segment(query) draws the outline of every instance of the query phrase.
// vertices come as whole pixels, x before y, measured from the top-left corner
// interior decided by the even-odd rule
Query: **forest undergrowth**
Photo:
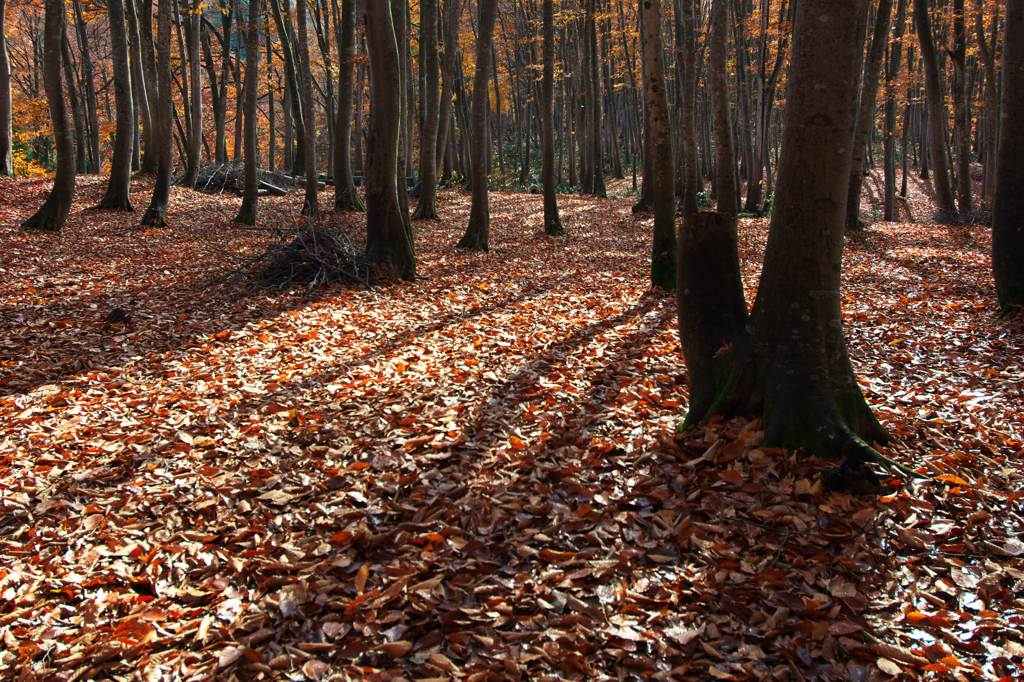
[[[758,422],[714,423],[678,438],[675,433],[688,401],[672,296],[648,290],[651,222],[630,212],[631,199],[559,198],[567,238],[543,237],[541,196],[493,193],[491,252],[473,255],[452,249],[466,223],[468,197],[446,191],[439,199],[440,220],[415,223],[419,281],[270,294],[233,275],[276,238],[270,231],[233,225],[238,199],[174,189],[166,229],[140,229],[135,216],[93,211],[104,183],[84,176],[72,215],[61,235],[28,234],[14,227],[46,194],[44,181],[0,181],[0,669],[42,679],[235,676],[298,679],[590,679],[634,677],[745,679],[1019,678],[1024,672],[1024,321],[998,315],[990,272],[990,232],[984,227],[881,222],[848,238],[844,271],[844,310],[853,361],[869,401],[895,440],[883,453],[916,469],[921,480],[887,479],[888,494],[864,498],[824,491],[819,476],[830,463],[762,446]],[[753,290],[767,233],[766,220],[743,219],[739,234],[748,294]],[[261,225],[292,225],[302,198],[261,199]],[[361,242],[361,215],[325,217]],[[919,221],[930,211],[920,200],[909,207]],[[136,182],[136,206],[150,190]],[[127,320],[106,321],[119,308]]]

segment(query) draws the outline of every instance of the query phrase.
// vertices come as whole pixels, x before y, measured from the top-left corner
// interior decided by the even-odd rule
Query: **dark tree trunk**
[[[863,81],[860,97],[853,146],[853,156],[848,187],[845,224],[847,229],[856,229],[863,226],[860,220],[860,201],[863,183],[865,158],[870,142],[870,133],[874,120],[874,113],[884,48],[888,40],[892,0],[879,0],[868,56],[864,66]]]
[[[716,155],[716,166],[715,187],[718,213],[735,216],[738,212],[738,180],[736,174],[736,164],[731,123],[727,71],[728,0],[713,0],[711,23],[710,52],[710,83],[714,125],[714,135]]]
[[[1014,306],[1024,306],[1024,190],[1024,157],[1019,149],[1020,140],[1024,139],[1024,0],[1007,0],[1003,62],[1003,81],[1001,98],[999,144],[996,189],[993,210],[993,269],[999,303],[1004,310]]]
[[[355,54],[355,0],[341,0],[340,11],[340,20],[336,24],[336,40],[338,52],[339,74],[338,90],[339,98],[335,127],[334,176],[335,185],[334,208],[339,211],[363,211],[364,207],[358,195],[354,184],[351,161],[352,148],[352,119]]]
[[[107,11],[110,30],[111,54],[116,113],[116,129],[108,188],[98,207],[104,209],[131,211],[130,192],[131,169],[135,134],[135,120],[125,20],[124,0],[107,0]]]
[[[243,200],[235,221],[244,224],[252,225],[256,224],[258,197],[258,163],[259,147],[257,122],[259,89],[259,28],[261,8],[261,0],[249,0],[248,24],[246,28],[246,51],[244,133],[244,189]]]
[[[419,171],[421,188],[417,207],[412,219],[436,219],[437,167],[437,141],[439,122],[439,66],[437,33],[438,29],[438,13],[437,0],[421,0],[421,11],[422,47],[424,77],[423,88],[424,122],[421,133],[420,144]]]
[[[607,196],[604,178],[603,153],[601,135],[603,118],[602,109],[601,83],[599,74],[596,17],[596,0],[589,0],[589,27],[584,37],[589,43],[588,53],[590,57],[589,64],[585,65],[589,67],[590,99],[588,106],[589,121],[588,125],[592,179],[592,191],[595,196],[602,197]]]
[[[654,209],[654,228],[651,267],[651,286],[672,290],[676,285],[675,195],[670,116],[665,81],[660,0],[642,0],[642,38],[644,69],[644,93],[648,141],[647,151],[651,158],[649,167]]]
[[[476,54],[476,61],[472,99],[471,132],[471,174],[472,200],[469,221],[466,231],[457,246],[464,249],[487,251],[489,247],[489,221],[488,166],[489,149],[487,129],[489,68],[491,63],[490,56],[493,43],[493,33],[497,11],[497,0],[480,0],[480,7]]]
[[[544,223],[545,233],[551,235],[562,235],[565,231],[561,223],[558,211],[555,180],[554,155],[554,41],[552,0],[543,0],[543,43],[542,48],[543,72],[542,95],[542,166],[544,201]]]
[[[983,159],[984,175],[982,194],[984,201],[989,202],[993,201],[995,186],[995,168],[998,146],[998,138],[999,82],[995,67],[996,35],[993,35],[991,43],[985,38],[983,0],[975,0],[976,10],[975,33],[985,72],[984,125]],[[998,21],[993,21],[993,33],[998,25]]]
[[[454,118],[452,114],[452,99],[456,77],[456,62],[459,52],[458,45],[459,31],[461,23],[463,0],[445,0],[444,11],[444,21],[442,67],[442,87],[440,99],[438,153],[446,155],[449,148],[454,148],[454,144],[449,146],[449,140],[455,137],[454,126]],[[442,175],[442,180],[447,182],[448,177]]]
[[[932,32],[928,6],[928,0],[914,0],[914,22],[919,38],[922,60],[924,67],[929,130],[928,143],[931,153],[932,169],[936,198],[940,213],[940,220],[951,221],[956,220],[956,210],[950,177],[946,140],[946,112],[937,54]]]
[[[956,153],[957,204],[960,218],[968,222],[973,214],[972,189],[972,179],[970,169],[970,117],[968,109],[968,99],[967,50],[964,8],[964,0],[953,0],[954,15],[953,19],[954,47],[951,54],[954,67],[954,76],[952,82],[954,106],[954,137]]]
[[[377,274],[385,276],[396,276],[410,280],[415,277],[415,257],[412,243],[399,202],[398,190],[399,142],[401,82],[398,46],[389,2],[373,2],[366,5],[366,26],[367,46],[371,67],[371,105],[368,146],[375,152],[368,155],[366,163],[367,255]]]
[[[62,79],[63,48],[65,25],[65,11],[64,0],[46,0],[43,45],[44,62],[43,77],[57,155],[57,165],[54,183],[46,200],[37,212],[22,223],[22,228],[49,231],[60,231],[71,209],[75,186],[75,149],[71,130],[68,123]]]
[[[884,210],[883,219],[887,221],[895,221],[896,172],[895,135],[897,109],[896,82],[898,78],[902,59],[902,40],[905,28],[907,0],[899,0],[894,31],[886,73],[886,102],[884,136]]]
[[[297,0],[297,17],[296,48],[299,68],[298,79],[301,101],[303,128],[304,134],[302,140],[305,180],[305,193],[302,214],[315,219],[319,214],[318,198],[318,175],[317,177],[315,134],[316,126],[315,106],[312,89],[312,81],[308,43],[306,0]]]
[[[142,61],[141,42],[135,0],[122,0],[127,20],[130,57],[130,68],[131,86],[134,114],[133,153],[132,166],[133,170],[142,170],[142,150],[152,146],[152,122],[147,92],[148,88],[144,76]]]
[[[153,18],[153,0],[130,0],[134,2],[139,1],[138,25],[140,40],[141,65],[145,83],[151,122],[151,138],[142,150],[142,173],[154,173],[157,167],[162,134],[159,130],[160,111],[165,107],[161,106],[158,72],[155,59],[155,50],[152,30]]]
[[[714,318],[714,302],[683,296],[681,318],[683,340],[692,334],[704,342],[702,355],[693,357],[698,366],[690,367],[691,395],[702,397],[687,418],[689,424],[700,422],[712,414],[757,416],[763,419],[766,445],[808,450],[822,456],[846,458],[847,472],[872,477],[858,462],[882,458],[866,442],[883,442],[887,437],[868,407],[853,374],[842,333],[840,292],[843,222],[855,124],[856,82],[862,48],[855,31],[836,31],[836,27],[858,26],[866,11],[866,0],[800,0],[797,4],[781,160],[779,164],[776,199],[758,294],[748,323],[731,337],[701,339],[701,328],[690,328],[693,321]],[[733,310],[724,329],[742,316],[733,301],[739,270],[731,253],[727,255],[731,294],[725,302]],[[731,249],[730,239],[719,239],[717,251]],[[709,362],[707,349],[717,346]]]
[[[189,94],[188,103],[190,110],[190,126],[188,132],[188,139],[186,165],[180,184],[187,187],[195,187],[198,178],[201,156],[203,136],[202,119],[203,121],[202,94],[200,71],[200,46],[201,42],[200,29],[201,10],[200,2],[196,0],[193,7],[189,8],[185,18]]]
[[[159,0],[158,6],[156,47],[157,59],[156,69],[158,76],[156,93],[159,104],[155,110],[155,153],[157,157],[157,167],[154,188],[150,203],[141,221],[142,226],[161,227],[166,226],[166,214],[170,191],[172,167],[172,117],[174,104],[172,88],[173,80],[170,45],[171,39],[171,22],[174,0]]]
[[[683,81],[680,85],[681,91],[681,135],[680,146],[684,166],[681,170],[683,181],[682,208],[684,220],[691,218],[698,210],[698,193],[701,189],[696,130],[696,112],[697,54],[695,34],[694,0],[681,0],[682,46],[683,65],[682,69]]]
[[[73,0],[73,5],[76,21],[76,27],[82,70],[82,95],[85,101],[87,118],[89,171],[93,173],[99,173],[101,168],[100,147],[100,136],[97,107],[96,87],[94,77],[94,71],[89,42],[84,18],[79,0]]]
[[[0,0],[0,176],[11,176],[13,172],[12,141],[12,110],[11,87],[11,73],[6,41],[5,19],[6,13],[6,0]]]

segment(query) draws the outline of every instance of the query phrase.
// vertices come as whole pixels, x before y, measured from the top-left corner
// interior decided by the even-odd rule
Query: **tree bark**
[[[170,45],[171,39],[171,21],[174,0],[158,0],[156,49],[157,57],[156,70],[158,74],[156,96],[158,104],[155,110],[155,152],[157,159],[155,183],[149,206],[141,220],[141,225],[153,227],[162,227],[166,225],[166,213],[170,192],[172,165],[172,117],[174,104],[172,86],[173,80]]]
[[[421,186],[416,210],[413,215],[413,219],[436,219],[437,167],[437,141],[439,122],[439,66],[437,33],[438,29],[438,13],[437,0],[421,0],[420,12],[421,16],[423,66],[424,72],[423,93],[424,120],[420,141],[419,172]]]
[[[736,216],[739,208],[738,191],[738,180],[736,174],[736,164],[731,123],[727,73],[728,7],[728,0],[713,0],[712,9],[710,45],[710,83],[714,125],[714,136],[716,155],[716,166],[715,187],[718,213]]]
[[[442,65],[442,86],[440,99],[438,153],[440,155],[447,153],[449,138],[454,138],[455,133],[452,100],[456,78],[456,62],[459,52],[458,43],[463,4],[463,0],[445,0],[444,13],[443,54],[441,59]],[[448,177],[442,177],[443,181],[448,182]]]
[[[107,0],[107,10],[110,35],[116,114],[116,127],[109,182],[106,193],[97,208],[128,211],[133,211],[130,195],[131,168],[135,134],[135,122],[125,18],[124,0]]]
[[[399,203],[398,190],[399,143],[401,87],[399,55],[390,2],[371,2],[366,5],[366,38],[370,62],[371,92],[371,106],[368,145],[375,153],[367,155],[365,184],[366,192],[367,226],[366,253],[377,275],[386,277],[395,276],[410,280],[415,277],[415,257],[412,244]]]
[[[883,219],[887,221],[895,221],[896,172],[895,135],[897,109],[896,82],[898,78],[902,59],[902,42],[905,28],[907,0],[899,0],[889,59],[886,70],[886,103],[884,133],[884,208]]]
[[[695,34],[694,0],[681,0],[682,44],[683,67],[682,68],[683,82],[679,84],[681,91],[681,154],[684,164],[682,171],[683,184],[682,207],[684,221],[693,217],[698,211],[698,193],[701,189],[696,130],[696,114],[697,54]]]
[[[475,72],[472,99],[471,130],[471,176],[472,198],[469,222],[465,233],[456,247],[472,250],[487,251],[489,247],[489,221],[488,166],[489,149],[487,129],[488,109],[488,87],[491,49],[493,44],[493,34],[497,11],[497,0],[480,0]]]
[[[1020,154],[1019,141],[1024,138],[1024,0],[1007,0],[1003,60],[1003,80],[1000,111],[1000,125],[996,188],[993,210],[993,271],[999,303],[1003,310],[1024,305],[1024,190],[1024,155]]]
[[[97,107],[96,88],[94,77],[94,70],[85,22],[81,7],[80,0],[73,0],[73,7],[76,19],[75,23],[82,69],[82,94],[85,100],[88,129],[88,149],[89,171],[93,173],[99,173],[101,169],[100,146],[100,136]]]
[[[544,226],[546,234],[556,236],[566,233],[559,218],[556,192],[554,158],[554,50],[553,5],[552,0],[543,0],[542,58],[543,64],[542,103],[542,166],[544,202]]]
[[[363,211],[364,207],[358,195],[354,184],[351,161],[352,149],[352,119],[355,54],[355,0],[341,0],[340,11],[340,19],[336,26],[336,40],[338,52],[339,74],[338,90],[339,96],[335,127],[334,178],[335,185],[334,208],[338,211]]]
[[[972,187],[972,180],[970,168],[970,141],[971,135],[968,102],[970,95],[968,91],[967,52],[964,0],[953,0],[953,19],[954,47],[951,54],[954,70],[952,83],[954,106],[954,138],[956,153],[957,204],[960,218],[968,222],[973,214]]]
[[[70,211],[75,187],[75,147],[67,116],[62,79],[63,48],[65,27],[65,11],[64,0],[46,0],[43,41],[43,52],[44,56],[43,77],[57,155],[57,163],[55,179],[49,195],[38,211],[22,223],[21,228],[48,231],[60,231]]]
[[[180,181],[181,186],[194,187],[197,181],[200,167],[203,136],[202,120],[203,122],[202,91],[200,69],[200,53],[201,47],[200,24],[202,9],[200,1],[196,0],[193,7],[187,9],[187,14],[184,18],[186,39],[189,94],[190,123],[185,171]]]
[[[644,83],[645,109],[647,113],[648,153],[651,158],[649,167],[654,209],[654,228],[651,267],[651,285],[672,291],[676,285],[675,199],[670,117],[665,83],[660,0],[641,0],[643,60],[645,64]]]
[[[845,458],[847,471],[870,479],[874,476],[857,464],[882,458],[866,442],[883,442],[887,437],[867,406],[851,368],[842,331],[840,293],[843,222],[855,124],[856,78],[862,48],[855,31],[845,30],[863,20],[867,1],[801,0],[797,3],[782,152],[778,169],[777,193],[760,284],[751,316],[741,332],[722,340],[712,357],[716,364],[690,368],[692,396],[715,396],[692,407],[686,423],[697,423],[714,414],[758,416],[763,420],[767,445],[807,450],[822,456]],[[682,311],[683,339],[691,332],[687,320],[702,319],[695,311]],[[739,269],[729,254],[730,280],[736,288]],[[701,313],[707,318],[715,313],[710,306]],[[694,306],[704,306],[703,299],[691,301]]]
[[[914,0],[914,20],[919,39],[922,59],[924,67],[926,96],[928,108],[929,144],[931,155],[933,180],[941,221],[954,221],[956,217],[956,210],[950,177],[946,143],[947,133],[945,102],[939,70],[938,58],[932,32],[928,4],[928,0]]]
[[[879,0],[871,42],[864,68],[853,146],[853,157],[848,187],[845,224],[847,229],[856,229],[863,226],[860,217],[860,204],[863,182],[865,157],[870,141],[870,132],[874,122],[874,113],[884,48],[888,40],[892,0]]]
[[[298,78],[301,101],[303,134],[302,142],[305,178],[305,193],[302,214],[315,219],[319,214],[318,197],[318,183],[315,140],[316,122],[310,65],[307,29],[307,0],[297,0],[297,30],[296,35],[299,71]]]
[[[13,166],[12,143],[13,136],[12,127],[11,72],[7,47],[5,22],[6,12],[6,0],[0,0],[0,176],[12,176],[14,171]]]
[[[261,0],[249,0],[248,24],[246,28],[246,56],[244,130],[243,136],[244,148],[244,190],[242,203],[235,219],[236,222],[251,225],[256,224],[258,197],[258,163],[259,147],[257,122],[259,89],[259,28],[261,9]]]

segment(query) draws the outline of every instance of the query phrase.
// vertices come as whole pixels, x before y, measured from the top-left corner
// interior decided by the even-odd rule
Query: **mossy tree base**
[[[134,208],[127,193],[120,192],[108,192],[103,199],[95,208],[99,210],[107,210],[125,212],[134,212]]]

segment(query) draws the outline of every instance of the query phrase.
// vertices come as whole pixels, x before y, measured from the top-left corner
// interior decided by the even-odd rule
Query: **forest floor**
[[[468,212],[467,196],[443,193],[440,220],[415,225],[421,281],[270,295],[226,275],[274,240],[271,234],[230,224],[239,199],[174,189],[169,229],[138,229],[135,216],[92,211],[104,183],[86,176],[67,227],[61,235],[25,234],[15,226],[44,198],[45,182],[0,182],[0,676],[62,679],[203,677],[314,679],[464,678],[469,679],[885,679],[893,676],[980,679],[1024,676],[1024,322],[998,316],[989,271],[989,234],[985,228],[879,223],[847,240],[844,302],[852,356],[869,401],[896,439],[884,452],[918,470],[919,482],[889,480],[893,492],[874,499],[822,491],[822,461],[763,447],[757,422],[716,423],[677,439],[687,394],[672,297],[647,288],[651,219],[630,214],[631,199],[560,198],[568,238],[541,236],[541,196],[493,194],[491,253],[454,251]],[[767,221],[744,220],[739,231],[749,295],[756,280]],[[264,224],[294,221],[301,196],[260,201]],[[127,326],[102,323],[115,306],[132,313]],[[359,233],[360,215],[326,218]],[[140,183],[134,199],[141,210],[150,192]]]

